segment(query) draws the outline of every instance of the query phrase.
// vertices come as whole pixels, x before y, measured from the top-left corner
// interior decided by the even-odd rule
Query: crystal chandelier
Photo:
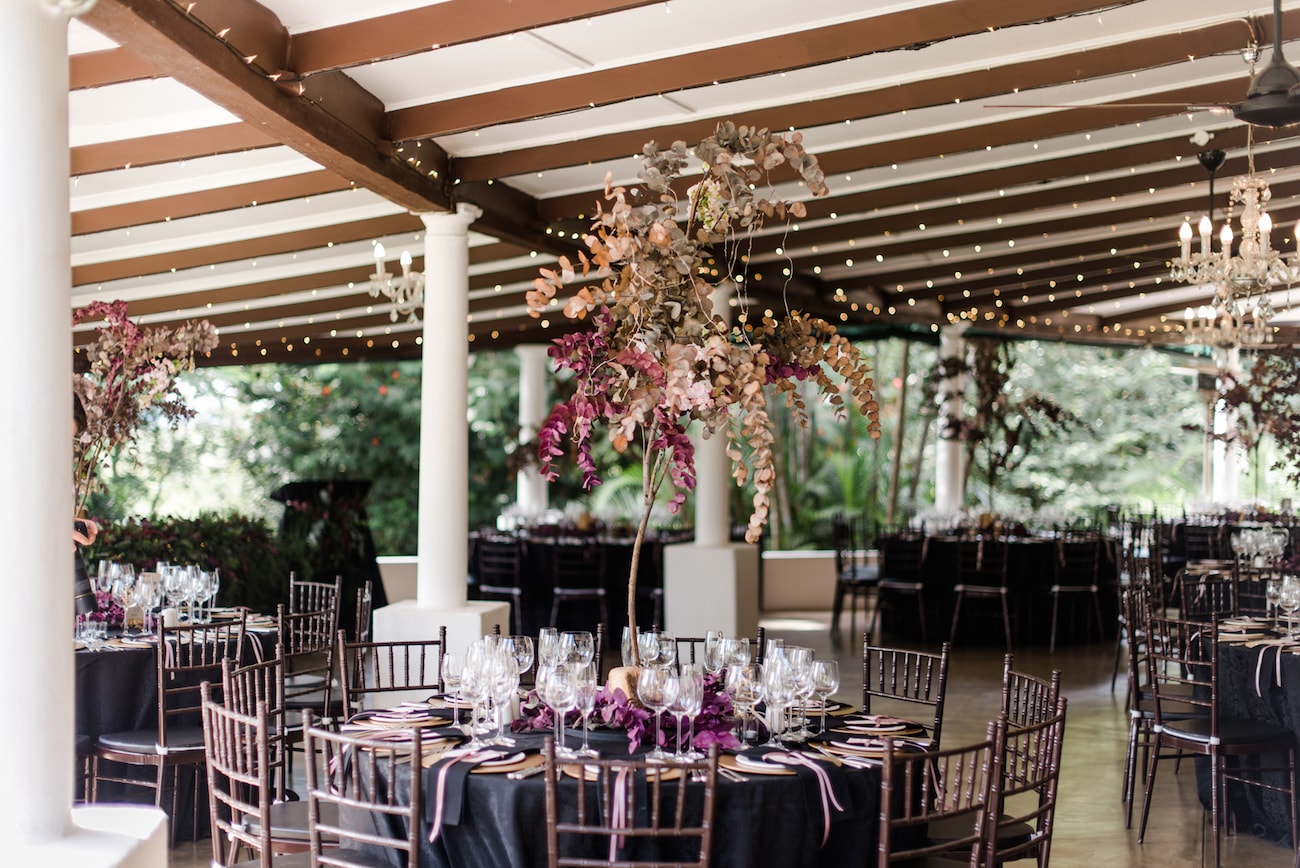
[[[1193,228],[1186,220],[1179,230],[1180,256],[1172,262],[1171,275],[1175,280],[1198,285],[1213,285],[1214,293],[1209,305],[1184,312],[1186,341],[1223,349],[1232,346],[1258,346],[1268,342],[1273,330],[1269,324],[1274,315],[1271,294],[1275,286],[1284,286],[1289,294],[1292,283],[1300,277],[1300,255],[1284,256],[1271,245],[1272,221],[1266,209],[1272,194],[1266,181],[1255,175],[1253,152],[1248,139],[1248,175],[1234,179],[1226,221],[1219,232],[1219,251],[1212,246],[1213,175],[1225,159],[1222,151],[1213,150],[1200,153],[1199,160],[1210,174],[1210,212],[1199,220],[1199,250],[1192,252]],[[1233,212],[1238,205],[1241,210],[1239,221],[1240,239],[1236,239],[1232,228]]]
[[[424,274],[412,271],[412,257],[409,251],[404,250],[399,258],[402,271],[401,277],[394,277],[385,268],[386,250],[381,242],[374,245],[375,273],[370,276],[371,280],[369,291],[370,297],[377,298],[382,295],[393,303],[389,318],[396,323],[400,315],[406,316],[409,323],[416,323],[420,320],[415,313],[416,309],[423,307]]]

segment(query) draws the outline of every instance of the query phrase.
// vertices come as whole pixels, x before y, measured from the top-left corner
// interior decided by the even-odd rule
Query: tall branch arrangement
[[[572,443],[588,489],[601,481],[590,447],[601,425],[619,453],[636,441],[641,445],[643,509],[635,539],[629,585],[628,630],[636,637],[635,586],[641,545],[657,495],[666,481],[674,491],[669,508],[675,512],[695,485],[694,456],[686,425],[696,420],[707,436],[725,436],[737,485],[752,479],[754,492],[746,539],[756,541],[767,518],[774,479],[773,427],[763,386],[774,385],[797,421],[807,424],[806,406],[795,384],[810,380],[842,417],[849,405],[868,416],[871,436],[879,437],[878,408],[869,366],[853,345],[824,320],[796,311],[731,326],[714,312],[710,298],[720,280],[743,286],[751,242],[767,221],[805,216],[803,203],[763,197],[759,191],[774,193],[774,173],[793,171],[813,196],[829,192],[815,158],[804,150],[799,134],[783,134],[725,123],[691,150],[681,140],[664,150],[652,141],[644,147],[640,204],[633,204],[628,189],[607,183],[577,265],[562,257],[558,269],[544,269],[526,298],[533,317],[549,310],[570,284],[582,284],[563,304],[565,317],[589,320],[592,328],[558,338],[549,352],[558,367],[576,375],[573,396],[554,407],[538,436],[544,471],[553,480],[556,461]],[[696,161],[703,164],[704,177],[681,197],[673,184]]]
[[[72,389],[85,414],[85,424],[73,442],[76,515],[82,512],[89,494],[96,488],[98,468],[112,452],[135,442],[140,425],[147,413],[159,413],[175,427],[180,421],[194,415],[175,388],[178,374],[193,370],[195,355],[208,352],[217,345],[217,335],[207,320],[187,322],[176,328],[143,329],[128,318],[125,301],[97,302],[73,312],[73,324],[101,317],[104,322],[97,330],[95,341],[83,348],[74,370]]]
[[[1258,350],[1248,372],[1239,376],[1230,371],[1221,371],[1220,398],[1235,415],[1234,427],[1226,433],[1211,435],[1216,439],[1235,444],[1249,457],[1252,463],[1258,501],[1259,467],[1259,450],[1264,435],[1271,435],[1278,447],[1272,469],[1283,471],[1289,483],[1300,483],[1300,354],[1289,344]]]

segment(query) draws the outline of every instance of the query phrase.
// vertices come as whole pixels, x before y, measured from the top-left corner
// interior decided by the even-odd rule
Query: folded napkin
[[[427,818],[431,827],[428,841],[432,843],[439,839],[443,825],[459,825],[463,812],[464,790],[470,773],[475,766],[488,760],[497,759],[511,752],[510,749],[493,746],[473,749],[456,749],[444,752],[436,762],[425,770],[425,776],[432,776],[432,788],[426,778],[424,792],[434,792],[434,798],[425,802],[425,809],[432,813]]]
[[[754,755],[766,763],[785,766],[794,771],[805,788],[809,820],[816,829],[819,825],[823,832],[822,847],[828,842],[832,823],[845,818],[845,805],[848,801],[843,771],[837,767],[829,765],[804,753],[789,751],[759,749]],[[820,817],[815,816],[818,806],[820,806]]]

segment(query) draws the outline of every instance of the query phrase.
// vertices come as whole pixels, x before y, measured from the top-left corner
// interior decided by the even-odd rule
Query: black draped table
[[[880,775],[879,767],[825,766],[843,811],[832,811],[828,837],[823,845],[824,815],[819,791],[806,774],[770,775],[740,771],[748,780],[736,781],[718,777],[711,862],[720,868],[756,868],[779,865],[783,868],[852,868],[876,864]],[[541,868],[547,863],[544,782],[541,775],[513,781],[504,774],[464,774],[457,818],[449,821],[447,808],[437,842],[429,843],[440,763],[424,769],[421,783],[423,819],[419,868]],[[628,749],[625,733],[593,734],[593,746],[610,755],[621,755]],[[374,830],[377,815],[345,810],[343,820],[349,827]],[[515,752],[540,749],[543,733],[516,734]],[[567,776],[560,777],[562,811],[567,788],[571,797],[579,782]],[[376,850],[374,854],[400,863],[394,851]],[[409,798],[410,781],[399,780],[397,789]]]
[[[1221,641],[1219,655],[1219,706],[1221,715],[1244,718],[1285,727],[1295,731],[1300,742],[1300,657],[1289,647],[1270,645],[1252,648],[1240,643],[1231,644]],[[1241,833],[1254,835],[1290,848],[1290,807],[1284,794],[1244,785],[1231,785],[1228,791],[1229,809],[1235,817]],[[1197,759],[1198,783],[1203,803],[1209,805],[1209,785],[1208,762]],[[1259,758],[1242,758],[1241,762],[1266,767],[1285,768],[1286,755],[1266,756]],[[1285,776],[1279,773],[1275,782],[1285,784]]]
[[[158,722],[158,693],[156,656],[154,646],[141,646],[96,651],[78,650],[75,654],[75,723],[77,736],[88,738],[92,748],[98,736],[109,733],[157,728]],[[100,802],[123,802],[152,803],[153,793],[148,789],[106,782],[99,787]],[[276,634],[249,630],[245,634],[242,663],[254,662],[273,652]],[[177,838],[191,833],[190,818],[193,812],[187,795],[192,791],[188,771],[182,770],[179,787],[180,803],[174,822],[177,826]],[[199,835],[205,834],[208,827],[207,808],[201,807],[199,813]],[[153,770],[139,766],[136,771],[142,777],[152,777]]]

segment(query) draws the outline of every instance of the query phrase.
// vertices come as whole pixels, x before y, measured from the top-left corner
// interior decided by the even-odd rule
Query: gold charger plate
[[[538,752],[524,756],[514,762],[508,763],[498,762],[494,764],[482,763],[471,769],[471,774],[503,774],[543,765],[544,761],[544,756]]]
[[[581,778],[587,781],[596,781],[598,767],[572,762],[563,762],[559,767],[560,773],[575,779]],[[681,769],[674,766],[664,765],[662,766],[653,766],[648,771],[648,775],[653,775],[661,781],[668,781],[675,780],[681,777]]]

